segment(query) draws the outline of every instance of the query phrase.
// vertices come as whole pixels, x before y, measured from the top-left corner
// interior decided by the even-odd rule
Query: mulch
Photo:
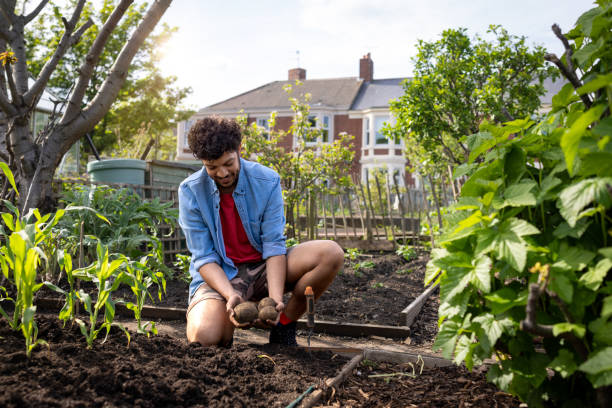
[[[470,372],[463,367],[453,366],[420,369],[418,365],[382,363],[363,361],[341,385],[337,390],[331,390],[321,406],[336,407],[387,407],[391,408],[420,407],[480,407],[484,408],[495,407],[519,407],[520,401],[508,394],[501,392],[493,385],[486,382],[486,367],[481,367],[479,371]]]
[[[0,323],[0,406],[5,407],[164,407],[284,407],[300,395],[311,385],[319,385],[323,378],[335,376],[347,359],[329,352],[304,353],[295,349],[270,345],[264,346],[236,344],[230,349],[218,348],[203,348],[198,344],[191,344],[163,335],[150,337],[132,334],[129,347],[124,333],[114,328],[104,345],[97,339],[92,349],[87,349],[84,339],[77,327],[62,328],[57,319],[38,316],[39,338],[47,340],[49,347],[37,346],[29,360],[26,356],[24,342],[21,332],[13,332],[3,318]]]

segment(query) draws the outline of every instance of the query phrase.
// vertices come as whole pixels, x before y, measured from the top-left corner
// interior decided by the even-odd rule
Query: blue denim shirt
[[[185,235],[188,248],[192,254],[190,266],[191,283],[189,289],[189,300],[204,281],[199,272],[203,265],[214,262],[220,265],[230,280],[237,275],[237,269],[232,260],[227,257],[223,237],[219,212],[220,194],[215,182],[208,175],[204,167],[186,179],[179,185],[179,224]],[[286,248],[284,231],[285,225],[284,207],[279,175],[274,171],[258,163],[247,161],[241,158],[238,182],[233,193],[233,198],[248,239],[252,246],[262,254],[263,260],[273,256],[286,254]]]

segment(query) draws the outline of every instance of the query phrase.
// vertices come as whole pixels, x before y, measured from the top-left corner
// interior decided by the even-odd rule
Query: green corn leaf
[[[11,186],[15,192],[17,197],[19,197],[19,192],[16,186],[13,173],[10,169],[7,163],[0,161],[0,168],[9,182]]]
[[[579,281],[590,290],[594,291],[598,290],[600,286],[603,282],[612,266],[612,260],[607,258],[606,258],[599,261],[594,267],[590,267],[587,272],[580,277]]]
[[[550,363],[550,368],[558,372],[564,378],[566,378],[573,374],[577,369],[578,367],[574,359],[574,355],[569,351],[565,349],[561,349],[558,354],[556,358]]]
[[[46,281],[44,283],[45,286],[54,291],[61,294],[66,295],[67,293],[67,292],[54,284],[50,282]]]
[[[581,212],[586,206],[594,202],[601,204],[608,209],[612,204],[612,199],[607,189],[608,185],[612,185],[612,177],[598,177],[583,180],[566,188],[560,194],[557,204],[561,214],[571,227],[575,226]]]
[[[561,139],[561,146],[564,153],[568,171],[571,176],[574,172],[574,162],[577,154],[580,141],[588,127],[595,121],[597,121],[606,108],[602,103],[601,105],[596,105],[585,112],[572,124],[570,128],[565,131]]]
[[[553,325],[553,335],[558,336],[563,333],[569,332],[573,332],[578,338],[583,338],[586,332],[584,325],[580,324],[575,324],[564,322]]]

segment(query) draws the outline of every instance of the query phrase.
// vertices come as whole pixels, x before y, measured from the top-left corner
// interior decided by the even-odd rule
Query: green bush
[[[611,216],[612,198],[612,119],[612,3],[608,0],[601,0],[599,6],[582,15],[567,36],[571,42],[572,64],[584,73],[577,90],[569,83],[554,97],[552,111],[537,123],[527,118],[496,126],[484,123],[480,132],[468,138],[470,161],[457,172],[470,175],[462,189],[460,200],[446,217],[446,222],[453,227],[440,237],[441,248],[434,249],[426,276],[426,283],[440,281],[439,331],[435,344],[448,357],[470,368],[493,356],[497,362],[488,370],[488,378],[503,390],[516,395],[531,406],[610,406],[612,378],[612,280],[607,276],[612,264]]]

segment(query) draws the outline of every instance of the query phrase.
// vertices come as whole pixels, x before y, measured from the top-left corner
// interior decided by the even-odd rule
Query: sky
[[[593,7],[593,2],[581,0],[378,0],[228,0],[222,1],[174,0],[160,22],[179,28],[178,32],[164,45],[161,69],[164,74],[177,76],[179,86],[190,86],[193,91],[187,100],[187,106],[197,110],[276,80],[286,80],[289,68],[304,67],[308,79],[355,77],[359,75],[359,59],[369,52],[374,63],[374,79],[408,77],[412,72],[411,58],[416,54],[417,40],[436,41],[444,29],[464,27],[472,38],[476,33],[484,37],[490,24],[501,24],[510,34],[527,37],[527,44],[544,46],[548,51],[562,54],[563,47],[550,28],[553,23],[558,23],[564,33],[569,31],[581,14]]]

